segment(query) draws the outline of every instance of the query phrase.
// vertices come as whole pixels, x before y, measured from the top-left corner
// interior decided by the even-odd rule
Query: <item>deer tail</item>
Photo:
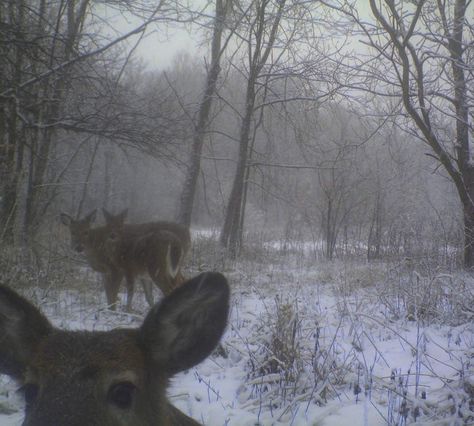
[[[167,265],[167,269],[169,272],[169,274],[174,281],[179,272],[183,255],[183,250],[179,245],[170,243],[168,246],[166,261]]]

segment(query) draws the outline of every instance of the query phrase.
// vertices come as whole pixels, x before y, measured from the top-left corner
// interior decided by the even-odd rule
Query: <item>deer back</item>
[[[23,426],[49,426],[182,425],[197,425],[198,423],[171,405],[166,396],[167,383],[175,374],[197,364],[206,358],[216,346],[225,329],[229,310],[229,288],[226,280],[220,273],[204,273],[187,282],[152,308],[139,329],[117,329],[105,332],[67,331],[55,328],[39,310],[9,288],[0,286],[0,334],[2,338],[0,349],[0,373],[8,374],[20,382],[25,401],[25,417]]]
[[[129,238],[138,238],[153,233],[168,232],[175,235],[182,247],[184,254],[188,253],[191,243],[190,229],[178,223],[169,221],[159,221],[135,224],[128,224],[124,223],[127,213],[126,209],[115,215],[109,212],[105,209],[102,209],[106,222],[110,229],[119,232],[125,232]]]
[[[135,275],[149,272],[152,276],[159,271],[166,271],[171,278],[176,277],[181,265],[184,253],[181,240],[177,238],[175,234],[166,231],[152,232],[144,234],[133,232],[129,232],[129,229],[125,228],[120,232],[112,232],[107,239],[105,247],[105,251],[110,260],[114,265]]]
[[[135,275],[147,272],[154,278],[159,271],[167,279],[175,280],[178,274],[184,257],[190,246],[190,236],[189,229],[177,223],[164,221],[139,224],[125,224],[126,209],[117,215],[113,215],[105,209],[102,210],[107,224],[108,234],[106,245],[106,252],[112,263],[125,271],[130,275]],[[165,283],[162,289],[168,291]]]
[[[173,234],[177,237],[181,244],[185,255],[189,250],[191,243],[191,238],[189,229],[182,225],[174,222],[166,221],[157,221],[155,222],[151,222],[139,224],[125,224],[124,229],[131,233],[140,233],[144,234],[149,233],[153,233],[168,232]]]

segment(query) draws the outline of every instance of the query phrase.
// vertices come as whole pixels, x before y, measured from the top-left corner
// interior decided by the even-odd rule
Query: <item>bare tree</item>
[[[416,138],[429,146],[433,156],[443,167],[455,186],[463,208],[464,228],[464,264],[466,268],[474,267],[474,171],[471,141],[473,132],[472,117],[474,67],[472,53],[474,39],[473,14],[473,3],[466,0],[457,0],[450,2],[421,0],[417,2],[408,2],[388,0],[379,1],[369,0],[373,21],[361,18],[348,2],[336,6],[342,10],[359,26],[369,53],[360,53],[346,62],[350,86],[358,90],[364,90],[374,96],[382,96],[392,100],[399,99],[395,107],[385,113],[390,116],[398,115],[400,124]],[[452,128],[454,137],[449,133]]]
[[[23,241],[33,234],[44,216],[44,212],[57,192],[60,183],[57,179],[65,174],[63,170],[55,174],[51,167],[56,148],[64,141],[73,140],[66,132],[82,133],[145,147],[152,151],[168,134],[160,129],[169,128],[161,120],[155,120],[155,126],[143,126],[144,122],[150,123],[148,111],[138,110],[133,112],[128,106],[130,98],[126,98],[123,85],[119,84],[128,57],[121,54],[106,58],[105,53],[130,36],[144,31],[147,25],[156,20],[161,2],[148,12],[145,22],[133,30],[101,45],[97,40],[97,29],[90,27],[90,34],[84,31],[86,25],[92,25],[92,6],[90,0],[77,0],[65,2],[33,2],[29,0],[15,1],[9,0],[0,4],[0,46],[6,46],[0,61],[0,72],[2,77],[0,85],[0,171],[2,175],[0,190],[1,203],[0,216],[0,236],[12,241],[14,224],[18,227]],[[161,135],[158,142],[156,135]]]
[[[215,13],[211,50],[211,59],[207,75],[203,97],[200,104],[198,114],[197,121],[195,125],[192,143],[190,160],[186,170],[186,174],[181,196],[178,217],[179,222],[188,227],[190,226],[192,213],[198,178],[201,167],[201,155],[204,141],[208,125],[211,108],[221,67],[220,61],[229,38],[222,48],[222,38],[225,26],[226,13],[232,0],[216,0]]]
[[[244,195],[244,186],[249,154],[249,148],[251,139],[252,121],[254,115],[257,96],[257,89],[258,79],[268,60],[273,50],[283,13],[285,9],[286,0],[280,0],[274,3],[269,0],[258,1],[253,2],[254,15],[248,15],[249,25],[246,42],[248,58],[248,67],[247,84],[244,103],[244,108],[240,128],[238,161],[231,191],[226,209],[224,225],[221,232],[220,239],[221,244],[228,248],[231,255],[236,256],[242,228],[242,214]]]
[[[46,171],[54,136],[54,123],[58,118],[64,96],[68,89],[67,84],[70,73],[65,69],[44,77],[33,87],[21,89],[22,83],[30,77],[39,75],[61,63],[69,62],[77,49],[80,35],[89,4],[89,0],[72,1],[62,5],[51,5],[41,4],[39,8],[32,7],[27,0],[18,2],[12,1],[2,3],[0,15],[6,24],[1,37],[10,41],[11,50],[2,62],[1,69],[5,79],[2,92],[9,94],[2,97],[2,119],[6,122],[3,145],[6,154],[5,169],[6,183],[3,188],[2,211],[0,223],[2,231],[11,237],[12,222],[18,208],[21,179],[21,173],[27,170],[26,191],[26,198],[23,221],[26,229],[32,224]]]

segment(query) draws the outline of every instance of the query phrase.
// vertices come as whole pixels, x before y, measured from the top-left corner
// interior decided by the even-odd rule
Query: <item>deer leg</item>
[[[163,263],[162,254],[160,250],[155,256],[150,257],[147,261],[147,268],[148,274],[151,279],[157,287],[161,290],[164,295],[168,294],[165,287],[163,287],[163,283],[160,278],[161,272],[163,268]]]
[[[149,267],[148,269],[148,273],[150,277],[156,286],[157,287],[161,290],[163,294],[167,294],[160,278],[160,269]]]
[[[158,272],[155,283],[159,286],[165,296],[171,293],[174,288],[174,284],[173,281],[166,270],[162,268]]]
[[[143,278],[140,280],[142,285],[146,300],[150,307],[154,306],[153,289],[153,284],[149,281],[151,280],[143,279]]]
[[[158,288],[161,290],[164,295],[170,294],[173,289],[173,284],[165,267],[163,266],[155,267],[157,266],[148,266],[148,272],[150,277]]]
[[[111,278],[108,273],[107,273],[103,275],[103,283],[106,295],[107,303],[109,309],[114,310],[116,309],[116,303],[112,299],[111,282]]]
[[[126,308],[127,312],[131,312],[132,304],[134,293],[134,277],[132,273],[128,272],[126,274],[126,279],[127,297],[127,301]]]
[[[116,310],[117,302],[117,298],[121,280],[122,279],[122,275],[119,271],[115,270],[110,270],[104,274],[104,284],[108,306],[112,310]]]

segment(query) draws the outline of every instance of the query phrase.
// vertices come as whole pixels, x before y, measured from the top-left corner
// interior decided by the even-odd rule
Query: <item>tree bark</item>
[[[199,175],[201,168],[201,155],[205,137],[208,126],[210,113],[220,71],[220,59],[222,55],[222,35],[224,30],[226,13],[226,8],[225,0],[216,0],[216,11],[213,34],[211,52],[211,63],[208,71],[205,91],[199,108],[197,124],[195,126],[191,152],[190,163],[187,169],[179,206],[178,221],[185,226],[189,227],[191,223],[192,213]]]
[[[277,9],[273,21],[269,25],[269,17],[266,9],[269,3],[264,1],[257,4],[257,8],[255,20],[252,24],[255,30],[255,41],[250,33],[247,41],[249,48],[249,73],[247,83],[244,112],[240,128],[238,160],[231,191],[226,209],[225,218],[219,241],[225,247],[232,258],[237,256],[241,239],[243,220],[242,215],[245,210],[243,205],[244,195],[245,179],[249,156],[250,135],[256,99],[256,86],[257,80],[273,49],[285,5],[285,0],[280,0],[277,5]],[[268,40],[264,38],[269,31]],[[251,45],[254,40],[255,46]]]
[[[23,166],[23,156],[25,144],[25,133],[21,131],[18,122],[17,112],[18,102],[18,98],[5,98],[2,102],[5,124],[5,136],[3,137],[5,154],[3,158],[5,172],[5,181],[3,189],[3,197],[1,201],[0,218],[0,240],[9,243],[14,243],[14,227],[16,218],[19,194],[18,192],[21,173]],[[9,24],[17,29],[17,33],[21,34],[25,26],[24,22],[25,18],[24,14],[25,8],[23,0],[16,2],[12,1],[5,8],[8,16],[7,20]],[[25,53],[18,45],[14,45],[14,62],[11,70],[5,70],[5,75],[11,74],[10,84],[16,89],[21,82],[23,74],[22,70],[25,59]]]
[[[471,206],[465,206],[464,209],[464,267],[469,270],[472,270],[474,267],[474,214],[473,210]]]
[[[41,220],[38,214],[41,210],[40,205],[44,196],[44,183],[50,159],[50,153],[55,141],[56,131],[55,126],[33,131],[32,134],[28,188],[26,196],[26,206],[23,230],[23,239],[27,240],[30,236],[34,235]],[[63,38],[60,42],[56,41],[62,38],[57,32],[50,47],[49,68],[53,67],[58,58],[56,52],[61,52],[61,61],[68,62],[74,54],[74,50],[79,40],[81,27],[86,15],[89,0],[77,0],[67,2],[67,27]],[[70,71],[66,70],[56,79],[48,78],[44,80],[40,86],[39,92],[52,99],[39,109],[36,119],[40,125],[49,125],[49,121],[56,120],[67,98],[68,88],[70,77]]]
[[[255,79],[251,78],[248,82],[246,97],[246,110],[241,125],[238,160],[232,188],[227,205],[225,219],[220,238],[220,243],[228,249],[231,257],[236,257],[238,250],[238,232],[241,219],[244,184],[244,180],[248,159],[251,124],[255,102]]]
[[[451,36],[448,43],[451,56],[451,62],[453,75],[454,93],[454,104],[456,112],[456,146],[458,151],[457,155],[459,162],[459,167],[462,177],[463,185],[456,185],[461,199],[463,201],[464,229],[464,267],[471,270],[474,266],[474,169],[471,156],[469,138],[469,115],[465,74],[466,65],[463,59],[463,30],[467,8],[466,0],[456,0],[454,10],[454,22]]]

